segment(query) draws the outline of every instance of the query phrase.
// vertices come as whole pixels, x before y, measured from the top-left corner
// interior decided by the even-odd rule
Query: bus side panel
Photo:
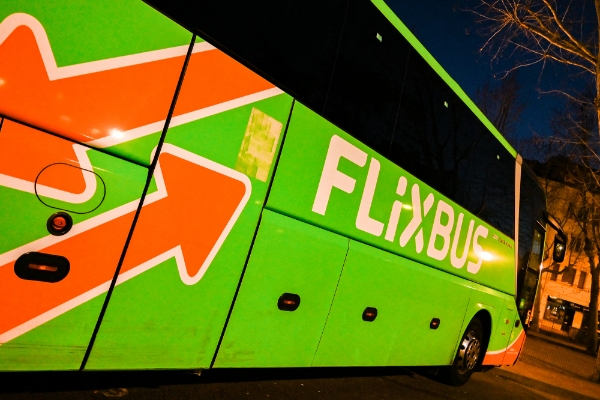
[[[326,366],[434,365],[449,364],[469,299],[470,290],[466,281],[352,240],[333,305],[313,365]],[[363,316],[369,308],[375,308],[377,313],[373,322]],[[431,325],[434,318],[439,319],[439,325]]]
[[[514,304],[514,298],[506,294],[477,284],[473,284],[473,289],[463,325],[462,330],[464,332],[471,321],[478,313],[482,319],[488,318],[489,325],[489,340],[486,354],[483,363],[487,365],[495,365],[488,357],[497,358],[492,354],[496,354],[498,349],[504,349],[506,346],[506,329],[503,325],[507,325],[502,320],[506,302],[511,300]],[[504,330],[505,335],[501,335]],[[457,349],[459,344],[457,341]]]
[[[513,365],[516,363],[525,342],[526,334],[523,328],[521,321],[519,320],[519,316],[517,312],[514,312],[513,317],[512,315],[513,326],[504,358],[502,362],[503,365]],[[515,321],[518,321],[518,326],[516,325]]]
[[[516,308],[514,297],[505,294],[483,286],[474,284],[470,301],[462,329],[464,331],[471,320],[474,316],[483,310],[489,317],[491,323],[490,330],[490,336],[486,353],[482,362],[483,365],[511,365],[515,363],[524,342],[525,336]],[[517,320],[519,326],[516,326]]]
[[[0,262],[0,370],[74,370],[79,369],[132,223],[134,213],[138,205],[147,173],[146,169],[122,160],[5,119],[0,132]],[[50,234],[50,217],[60,211],[66,211],[72,218],[74,226],[64,234],[56,236]],[[62,155],[68,150],[78,155],[73,159]],[[53,255],[51,260],[31,252]],[[37,164],[28,163],[30,159],[38,160]],[[63,257],[60,263],[55,256]]]
[[[114,149],[114,145],[127,142],[162,130],[192,36],[190,33],[139,0],[108,0],[101,3],[66,0],[55,1],[50,8],[45,0],[24,1],[4,0],[0,12],[0,114],[91,146],[97,148],[106,148],[110,152],[146,165],[150,163],[149,150],[141,157],[130,147]],[[63,157],[73,157],[72,150],[64,152]]]
[[[292,105],[292,98],[242,67],[235,61],[216,50],[211,50],[212,57],[219,60],[218,67],[231,75],[224,74],[220,80],[215,80],[206,59],[191,57],[175,113],[184,113],[185,118],[173,117],[154,177],[158,189],[148,196],[147,204],[142,211],[118,281],[85,369],[208,368],[212,362],[256,229]],[[222,100],[223,93],[234,93],[238,98],[198,112],[189,112],[187,100],[197,95]],[[248,83],[243,78],[250,75]],[[145,138],[140,138],[142,148]]]
[[[498,318],[496,323],[496,327],[492,329],[492,335],[483,363],[485,365],[495,365],[512,364],[516,361],[522,341],[519,332],[521,323],[517,313],[514,298],[510,297],[505,297],[502,307],[498,308]],[[510,354],[507,358],[507,352],[510,348]],[[519,327],[515,326],[518,320]]]
[[[515,286],[514,252],[510,244],[512,240],[463,209],[305,107],[296,103],[281,158],[267,206],[268,208],[424,264],[508,293],[514,293]]]
[[[293,219],[265,210],[239,294],[215,363],[215,367],[306,367],[311,365],[327,318],[348,248],[348,239]],[[299,305],[296,310],[285,309],[280,302],[296,300],[284,296],[299,295]]]

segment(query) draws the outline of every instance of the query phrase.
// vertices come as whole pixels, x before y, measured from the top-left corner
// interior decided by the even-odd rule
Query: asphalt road
[[[572,393],[547,385],[536,385],[536,381],[524,380],[518,375],[497,369],[475,374],[465,386],[457,388],[445,385],[422,369],[409,370],[400,368],[355,368],[333,369],[244,370],[203,371],[201,376],[186,372],[71,373],[0,373],[0,399],[21,400],[28,399],[93,399],[97,400],[109,398],[138,399],[208,399],[212,400],[229,399],[284,399],[288,400],[321,399],[537,399],[582,399]]]

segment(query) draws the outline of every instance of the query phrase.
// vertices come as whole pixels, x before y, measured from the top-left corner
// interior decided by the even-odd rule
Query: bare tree
[[[570,68],[571,82],[578,79],[593,83],[595,89],[589,101],[594,105],[596,120],[596,124],[600,124],[600,58],[599,54],[600,8],[600,0],[480,0],[479,6],[471,11],[476,14],[482,27],[481,32],[487,39],[482,49],[492,50],[492,58],[498,58],[506,54],[517,62],[511,70],[528,66],[539,65],[543,68],[550,62],[562,64]],[[574,84],[560,90],[553,89],[549,92],[559,92],[571,98],[581,98],[577,92],[578,85]]]
[[[600,149],[594,105],[585,101],[585,96],[583,100],[573,100],[569,101],[564,111],[557,114],[553,122],[555,133],[553,138],[559,146],[559,150],[568,156],[575,166],[568,168],[570,184],[579,189],[577,206],[571,208],[571,217],[578,225],[584,241],[584,251],[588,259],[592,281],[590,297],[588,328],[591,336],[587,346],[590,352],[595,352],[598,346],[598,305],[600,274]]]
[[[525,109],[526,104],[522,99],[521,86],[518,71],[514,71],[506,76],[499,80],[498,84],[494,85],[489,81],[477,89],[475,96],[475,102],[480,109],[494,125],[507,139],[515,148],[519,148],[519,141],[516,135],[516,128],[521,115]]]
[[[598,218],[600,207],[597,200],[600,176],[597,172],[600,160],[600,63],[599,39],[600,35],[600,0],[479,0],[479,6],[472,11],[478,16],[482,27],[481,32],[487,39],[482,49],[490,49],[493,60],[506,55],[516,61],[515,66],[507,72],[524,67],[537,65],[543,70],[548,63],[557,63],[564,66],[570,82],[566,87],[546,91],[561,93],[570,99],[567,112],[553,122],[557,131],[554,141],[561,153],[568,156],[577,168],[570,169],[570,179],[580,190],[579,202],[581,206],[576,217],[584,236],[584,250],[589,260],[592,279],[589,326],[591,337],[587,348],[595,352],[598,339],[597,328],[600,240],[600,222]],[[599,357],[594,379],[600,379],[600,361]],[[578,89],[592,84],[593,90],[583,93]]]

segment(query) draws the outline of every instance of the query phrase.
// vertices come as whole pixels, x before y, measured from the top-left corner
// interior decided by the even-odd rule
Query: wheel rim
[[[457,359],[458,363],[458,372],[463,374],[469,371],[473,370],[479,358],[480,350],[481,347],[480,342],[475,335],[474,332],[470,332],[464,336],[459,351]]]

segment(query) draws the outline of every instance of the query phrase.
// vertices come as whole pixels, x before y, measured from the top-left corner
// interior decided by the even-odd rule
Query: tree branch
[[[589,56],[589,58],[593,60],[595,58],[593,54],[580,42],[573,36],[558,17],[556,10],[551,5],[548,0],[543,0],[547,7],[553,15],[553,19],[556,24],[575,45],[577,47],[582,51]]]

